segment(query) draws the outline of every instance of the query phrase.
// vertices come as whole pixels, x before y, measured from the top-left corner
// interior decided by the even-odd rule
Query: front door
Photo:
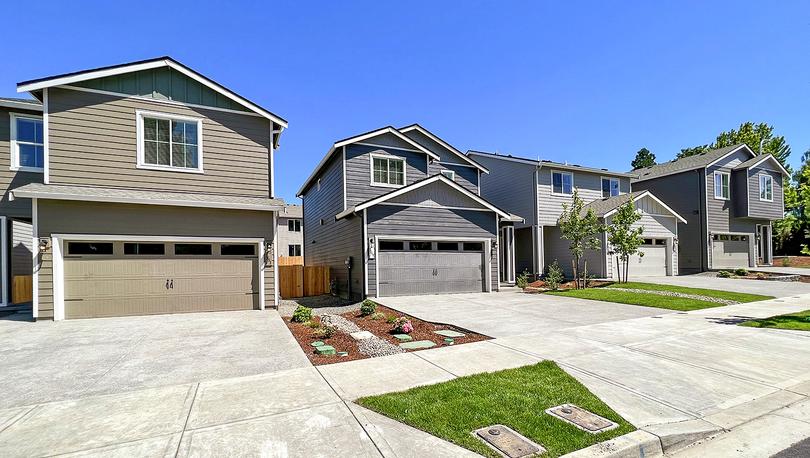
[[[757,265],[769,265],[771,256],[769,252],[770,246],[769,229],[769,225],[756,225],[757,249]]]
[[[515,274],[514,236],[514,226],[505,226],[500,229],[499,246],[500,257],[499,255],[501,282],[514,283],[516,279]]]

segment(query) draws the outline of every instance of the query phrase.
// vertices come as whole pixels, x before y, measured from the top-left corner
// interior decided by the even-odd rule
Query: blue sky
[[[485,2],[469,1],[356,2],[142,2],[135,4],[111,2],[28,2],[22,10],[16,1],[0,6],[5,21],[0,33],[7,55],[0,63],[0,95],[14,96],[17,81],[167,54],[289,120],[290,128],[283,134],[276,164],[277,194],[292,202],[297,189],[335,140],[383,126],[418,122],[462,150],[477,149],[625,170],[638,149],[647,146],[661,161],[670,159],[683,147],[712,142],[716,134],[750,120],[771,123],[792,147],[794,167],[810,144],[810,4],[801,1],[643,2]]]

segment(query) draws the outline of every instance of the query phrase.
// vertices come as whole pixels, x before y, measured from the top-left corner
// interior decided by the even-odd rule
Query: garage
[[[259,309],[259,294],[258,243],[208,242],[117,241],[67,240],[62,243],[65,318],[85,318],[174,313]]]
[[[486,245],[484,241],[430,241],[408,240],[380,240],[378,252],[379,296],[393,296],[479,292],[486,291],[484,251]]]
[[[716,269],[731,268],[746,268],[749,266],[750,241],[750,235],[734,234],[712,234],[712,268]]]
[[[660,276],[666,276],[668,263],[667,239],[659,238],[645,238],[643,245],[638,249],[644,256],[634,255],[630,257],[628,266],[629,278],[637,277]]]

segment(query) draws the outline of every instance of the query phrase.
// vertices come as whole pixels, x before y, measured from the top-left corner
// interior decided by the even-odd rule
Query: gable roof
[[[17,92],[31,92],[54,86],[69,85],[77,82],[162,67],[169,67],[202,84],[250,110],[274,122],[283,128],[289,127],[287,121],[232,91],[220,84],[202,75],[168,56],[156,58],[68,73],[20,82],[17,86]]]
[[[789,173],[781,163],[771,154],[762,154],[754,157],[740,164],[733,169],[736,170],[740,170],[755,167],[766,161],[770,161],[777,166],[780,172],[784,175],[790,175]]]
[[[397,129],[403,133],[415,130],[421,133],[471,165],[485,173],[489,173],[488,169],[475,161],[454,147],[418,124],[419,123],[414,123],[414,124]]]
[[[472,156],[476,155],[495,159],[521,163],[535,166],[539,168],[545,167],[549,168],[584,172],[598,174],[606,176],[612,176],[630,178],[637,178],[636,174],[632,172],[617,172],[602,168],[596,168],[583,166],[575,164],[560,163],[548,160],[532,159],[525,158],[509,155],[503,155],[496,153],[473,150],[468,150],[466,154]]]
[[[0,97],[0,106],[8,108],[25,109],[25,110],[42,111],[42,103],[35,99],[21,98],[12,98]]]
[[[681,222],[686,225],[687,221],[663,202],[647,190],[643,190],[595,200],[590,202],[583,206],[583,212],[587,212],[588,209],[593,210],[594,214],[602,219],[616,213],[620,207],[630,201],[635,202],[645,197],[650,198],[663,207]]]
[[[283,210],[278,213],[279,218],[300,218],[303,216],[302,207],[300,204],[286,204]]]
[[[643,181],[706,167],[710,166],[718,161],[739,150],[744,150],[753,156],[755,155],[744,143],[706,151],[702,153],[677,159],[664,163],[639,169],[633,171],[639,175],[635,181]]]

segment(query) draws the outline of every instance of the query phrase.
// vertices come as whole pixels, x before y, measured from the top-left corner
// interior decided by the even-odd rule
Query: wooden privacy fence
[[[280,256],[278,259],[279,266],[284,266],[297,265],[304,266],[303,256]]]
[[[21,303],[33,301],[33,275],[24,275],[22,276],[13,276],[12,281],[12,295],[11,304]]]
[[[323,266],[283,265],[279,264],[278,268],[279,272],[279,285],[281,297],[285,299],[289,298],[313,296],[330,293],[330,281],[329,266]]]

